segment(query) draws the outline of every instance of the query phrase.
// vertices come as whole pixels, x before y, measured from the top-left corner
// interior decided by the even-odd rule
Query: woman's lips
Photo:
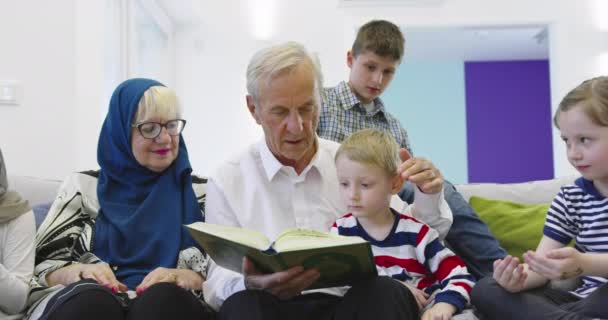
[[[152,151],[155,153],[159,155],[165,155],[170,152],[170,149],[160,149],[162,150],[158,150]]]

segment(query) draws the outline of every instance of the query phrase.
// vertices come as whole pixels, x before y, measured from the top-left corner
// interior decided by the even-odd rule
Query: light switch
[[[20,86],[18,82],[14,81],[0,81],[0,105],[19,105],[19,96]]]

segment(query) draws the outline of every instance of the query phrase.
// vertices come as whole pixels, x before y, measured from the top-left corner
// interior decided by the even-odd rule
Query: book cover
[[[263,272],[272,273],[300,265],[306,268],[317,268],[320,272],[320,278],[309,289],[314,289],[348,285],[360,279],[377,275],[370,243],[358,237],[347,237],[306,229],[293,229],[287,230],[280,235],[272,242],[259,232],[235,227],[216,225],[201,222],[197,222],[186,226],[193,237],[218,265],[236,272],[242,273],[242,260],[245,256],[255,263],[258,269]]]

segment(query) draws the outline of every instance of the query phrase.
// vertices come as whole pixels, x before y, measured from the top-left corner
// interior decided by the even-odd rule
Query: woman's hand
[[[204,281],[203,277],[198,273],[189,269],[171,269],[162,267],[158,267],[147,275],[136,288],[136,293],[139,294],[151,286],[158,283],[165,282],[173,283],[180,287],[191,290],[202,290],[202,285]]]
[[[434,305],[429,309],[424,312],[420,320],[449,320],[456,311],[456,307],[448,303],[440,302]]]
[[[118,281],[108,264],[104,263],[98,263],[96,264],[73,264],[59,269],[47,274],[46,279],[48,285],[51,286],[58,284],[68,285],[83,279],[92,279],[101,284],[107,287],[116,293],[120,291],[126,291],[128,287]]]
[[[524,289],[525,281],[527,277],[527,273],[525,270],[524,265],[520,263],[518,258],[508,255],[506,258],[494,261],[494,268],[493,277],[498,284],[508,291],[512,293],[520,292]]]
[[[398,171],[403,181],[409,181],[415,184],[423,193],[430,194],[435,194],[441,191],[443,187],[443,179],[439,170],[434,165],[432,162],[426,159],[417,157],[412,157],[406,149],[400,149],[399,153],[400,157],[403,162],[398,166]]]
[[[429,302],[428,297],[429,299],[429,294],[428,294],[422,290],[419,289],[414,286],[402,281],[399,281],[403,284],[410,290],[414,297],[417,303],[419,310],[422,310]]]

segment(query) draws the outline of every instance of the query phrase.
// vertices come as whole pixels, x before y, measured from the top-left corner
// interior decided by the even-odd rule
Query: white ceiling
[[[509,60],[525,60],[548,59],[548,46],[547,27],[543,25],[532,25],[528,26],[489,26],[461,27],[457,26],[437,27],[402,27],[406,40],[405,60],[410,61],[434,61],[441,60],[482,61]],[[175,25],[196,25],[204,22],[200,0],[157,0],[158,4],[163,8]],[[359,3],[367,5],[384,5],[389,4],[431,6],[441,4],[444,0],[340,0],[340,3]]]
[[[338,7],[355,7],[353,6],[362,7],[387,6],[402,6],[415,7],[436,6],[441,4],[445,2],[445,0],[338,0]]]
[[[548,35],[546,26],[493,26],[489,27],[440,27],[434,28],[402,27],[406,40],[405,59],[409,61],[452,60],[475,61],[516,60],[527,60],[548,59]]]

